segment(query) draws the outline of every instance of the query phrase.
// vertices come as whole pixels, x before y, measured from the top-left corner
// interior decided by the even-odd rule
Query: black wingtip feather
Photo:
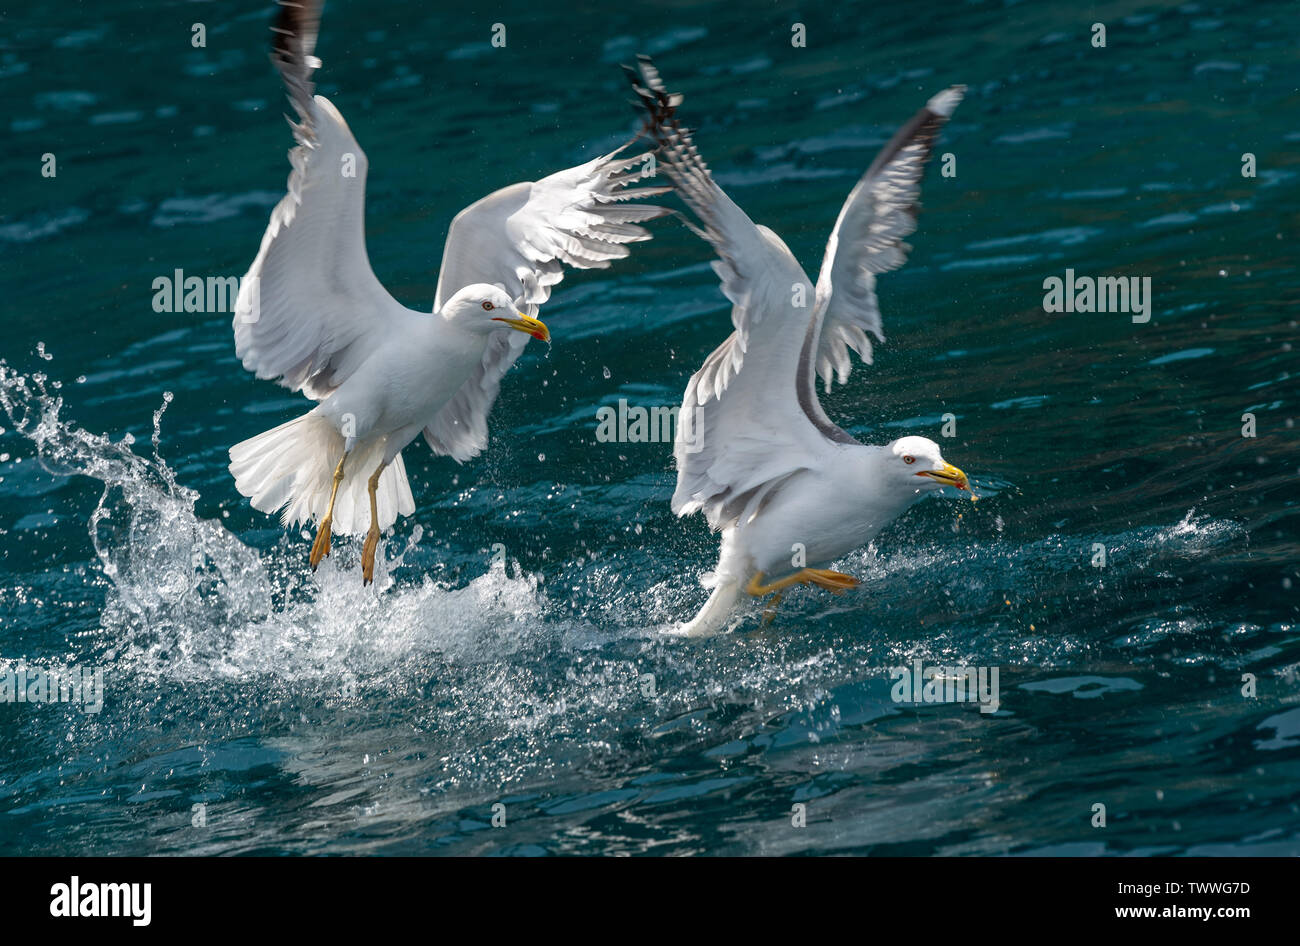
[[[277,0],[279,9],[271,27],[272,39],[271,60],[281,75],[291,102],[304,121],[310,113],[310,101],[314,90],[311,73],[321,65],[314,52],[319,32],[323,0]]]
[[[644,132],[654,139],[661,150],[676,144],[688,153],[694,150],[690,142],[688,131],[681,128],[676,119],[676,111],[685,99],[682,94],[668,91],[656,66],[648,55],[638,53],[636,70],[626,64],[622,67],[637,98],[632,104],[635,109],[643,113],[646,121]]]

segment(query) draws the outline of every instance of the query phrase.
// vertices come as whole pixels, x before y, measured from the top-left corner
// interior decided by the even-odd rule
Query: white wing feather
[[[824,428],[806,409],[798,392],[802,354],[814,307],[812,284],[784,242],[768,228],[756,225],[716,184],[689,136],[673,116],[681,97],[666,92],[652,64],[642,56],[640,82],[633,73],[633,87],[650,114],[651,130],[659,144],[660,165],[702,225],[700,235],[710,242],[719,258],[713,265],[732,308],[733,333],[707,359],[689,381],[681,409],[674,452],[679,475],[671,507],[680,516],[703,510],[712,528],[721,529],[755,513],[772,490],[798,471],[816,465],[837,440],[849,438],[826,420]]]
[[[848,349],[871,361],[870,331],[883,341],[873,275],[902,265],[907,248],[901,238],[914,231],[919,182],[939,129],[962,98],[963,86],[936,95],[885,147],[845,203],[830,241],[814,298],[802,309],[795,300],[809,288],[806,275],[778,235],[753,223],[713,180],[687,132],[680,127],[674,114],[683,97],[668,92],[649,58],[640,57],[640,77],[628,70],[660,148],[661,162],[679,194],[704,225],[700,232],[720,256],[714,264],[732,307],[733,334],[712,353],[687,385],[674,448],[679,477],[671,508],[680,516],[703,510],[712,528],[719,529],[749,518],[792,475],[823,462],[828,452],[856,441],[828,419],[815,395],[814,368],[829,381],[833,370],[843,383],[849,373]]]
[[[868,331],[883,343],[884,339],[875,287],[875,275],[902,267],[911,248],[903,240],[916,230],[920,182],[939,132],[962,98],[966,87],[956,85],[933,97],[885,146],[846,200],[830,236],[817,283],[818,312],[823,313],[816,363],[817,372],[829,391],[834,378],[845,384],[851,369],[849,350],[854,350],[865,363],[872,363],[872,347]]]
[[[436,310],[461,288],[476,283],[498,284],[512,296],[524,313],[535,318],[539,307],[548,300],[552,287],[563,279],[565,265],[582,269],[607,268],[612,260],[628,256],[627,244],[650,239],[650,233],[636,224],[666,214],[666,208],[626,201],[665,192],[668,188],[628,186],[638,181],[646,155],[623,156],[623,149],[533,182],[520,182],[495,192],[459,212],[448,232],[437,292]],[[487,416],[499,392],[501,380],[524,348],[528,336],[512,332],[508,337],[494,338],[477,370],[423,433],[432,450],[462,462],[479,454],[487,445]]]
[[[311,72],[320,65],[313,54],[319,19],[319,5],[283,5],[277,25],[274,57],[300,121],[290,123],[297,145],[288,153],[292,167],[285,196],[274,209],[259,251],[242,284],[233,321],[237,353],[246,369],[316,400],[323,399],[352,374],[393,322],[413,313],[401,306],[381,285],[371,268],[365,246],[364,213],[367,160],[338,110],[325,97],[312,95]]]

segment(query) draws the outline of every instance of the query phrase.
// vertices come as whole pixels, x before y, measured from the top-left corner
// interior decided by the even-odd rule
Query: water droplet
[[[603,377],[608,380],[613,376],[608,366],[604,366],[603,369]]]

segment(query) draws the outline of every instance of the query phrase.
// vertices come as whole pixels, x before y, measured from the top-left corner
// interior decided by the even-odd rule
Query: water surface
[[[571,274],[545,310],[555,346],[532,345],[505,382],[487,454],[461,468],[414,443],[405,454],[419,510],[386,539],[379,587],[361,588],[357,543],[344,542],[314,577],[304,564],[311,540],[246,507],[225,469],[227,446],[302,412],[303,401],[241,370],[226,313],[156,313],[152,281],[166,275],[242,275],[288,173],[281,90],[266,59],[268,8],[246,3],[143,5],[105,0],[57,17],[41,6],[8,14],[0,52],[3,294],[0,463],[0,667],[96,666],[106,674],[103,712],[65,705],[0,704],[0,850],[10,853],[1298,854],[1300,752],[1297,387],[1297,11],[1288,2],[1110,4],[1096,14],[1072,4],[838,4],[823,10],[731,3],[437,5],[329,3],[320,42],[321,81],[370,155],[367,234],[374,270],[404,304],[430,306],[446,227],[459,208],[495,188],[592,158],[636,129],[617,65],[646,50],[687,97],[684,115],[721,184],[814,270],[840,204],[881,143],[935,91],[958,81],[971,89],[939,146],[956,157],[956,177],[928,174],[910,263],[879,283],[888,343],[824,403],[836,421],[865,441],[939,434],[944,413],[958,421],[943,450],[988,493],[976,506],[955,496],[927,500],[838,567],[864,579],[848,596],[792,592],[769,627],[752,610],[736,633],[697,643],[663,637],[700,605],[717,546],[702,521],[670,515],[674,470],[666,445],[598,443],[595,412],[604,404],[674,405],[690,374],[730,329],[705,246],[671,219],[613,270]],[[1000,668],[1001,709],[894,703],[888,668],[914,661]],[[1065,272],[1151,277],[1153,316],[1043,312],[1043,280]],[[487,45],[493,22],[509,29],[504,50]],[[807,26],[808,47],[791,48],[791,23]],[[1107,23],[1107,47],[1090,45],[1095,20]],[[207,48],[190,45],[195,21],[207,25]],[[57,177],[39,175],[44,153],[57,156]]]

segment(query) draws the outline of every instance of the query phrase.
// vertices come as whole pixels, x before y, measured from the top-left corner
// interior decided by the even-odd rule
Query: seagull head
[[[943,459],[938,444],[926,438],[915,436],[907,436],[894,441],[886,446],[886,468],[891,479],[900,485],[922,494],[944,486],[953,486],[960,490],[969,490],[968,478],[964,472]]]
[[[484,284],[473,284],[457,291],[447,302],[442,311],[447,319],[474,332],[486,335],[492,332],[507,329],[519,331],[543,341],[550,342],[550,333],[544,323],[519,311],[510,296],[500,287]]]

